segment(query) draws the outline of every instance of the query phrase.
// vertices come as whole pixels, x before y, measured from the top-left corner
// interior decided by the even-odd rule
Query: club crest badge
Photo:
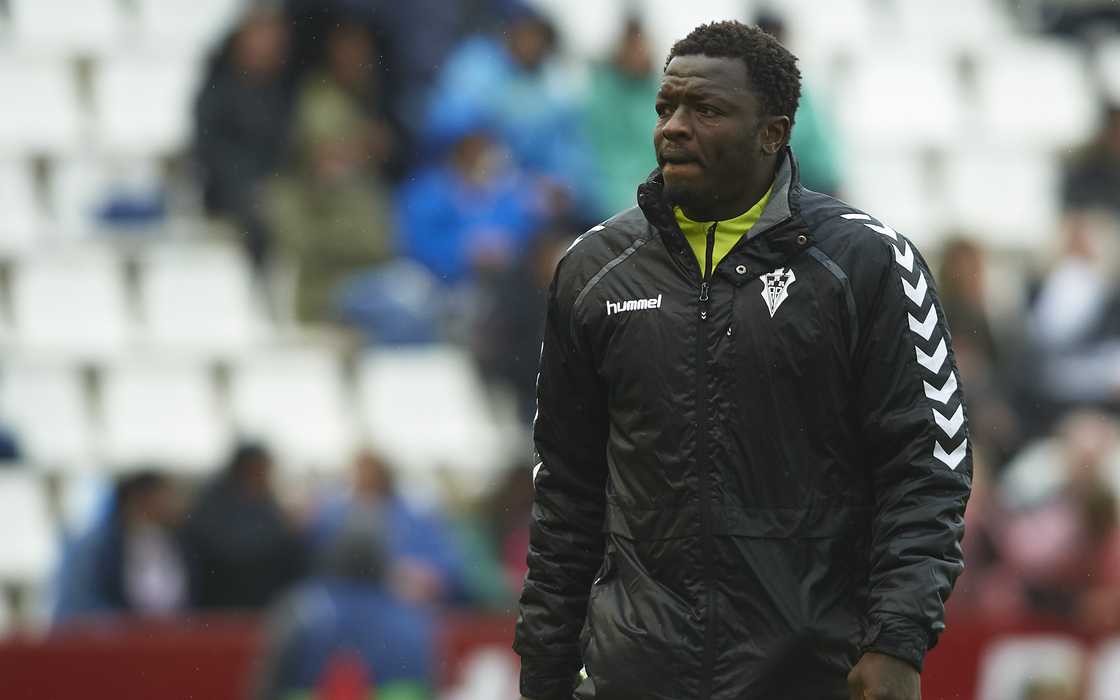
[[[778,268],[760,277],[764,285],[761,293],[772,318],[788,296],[789,287],[795,283],[796,277],[792,269]]]

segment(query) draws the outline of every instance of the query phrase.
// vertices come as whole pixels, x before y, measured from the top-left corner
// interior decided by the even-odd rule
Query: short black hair
[[[801,90],[801,76],[796,57],[775,38],[758,27],[752,26],[736,21],[721,21],[701,25],[673,45],[665,64],[666,70],[673,57],[690,55],[704,55],[714,57],[739,58],[746,64],[751,88],[761,101],[765,112],[772,116],[787,116],[793,122],[798,107]]]

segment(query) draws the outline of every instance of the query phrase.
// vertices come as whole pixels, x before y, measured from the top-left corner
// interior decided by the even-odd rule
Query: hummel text
[[[617,313],[650,309],[660,309],[662,304],[662,294],[658,294],[655,298],[621,301],[615,302],[607,301],[606,306],[607,316]]]

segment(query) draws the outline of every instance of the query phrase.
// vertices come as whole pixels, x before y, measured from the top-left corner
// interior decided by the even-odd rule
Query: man
[[[578,240],[561,261],[550,292],[538,387],[534,510],[526,578],[514,646],[522,658],[521,693],[532,700],[579,700],[918,699],[922,659],[943,628],[943,604],[963,566],[959,547],[972,467],[961,393],[941,310],[925,263],[907,240],[873,217],[799,186],[796,161],[787,146],[801,81],[794,57],[770,36],[733,21],[703,25],[673,46],[657,98],[654,140],[659,167],[638,190],[639,207],[617,215]]]

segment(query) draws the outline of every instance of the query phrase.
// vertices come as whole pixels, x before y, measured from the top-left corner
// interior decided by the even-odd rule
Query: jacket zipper
[[[698,374],[697,409],[699,413],[698,444],[698,453],[701,469],[701,487],[704,571],[706,587],[706,610],[704,652],[701,679],[702,687],[700,696],[702,700],[708,700],[711,695],[711,687],[714,668],[715,636],[714,582],[713,525],[712,521],[710,469],[708,461],[707,433],[708,429],[707,362],[707,333],[710,298],[710,283],[713,265],[715,234],[718,222],[713,222],[707,231],[704,270],[700,286],[697,343]]]

